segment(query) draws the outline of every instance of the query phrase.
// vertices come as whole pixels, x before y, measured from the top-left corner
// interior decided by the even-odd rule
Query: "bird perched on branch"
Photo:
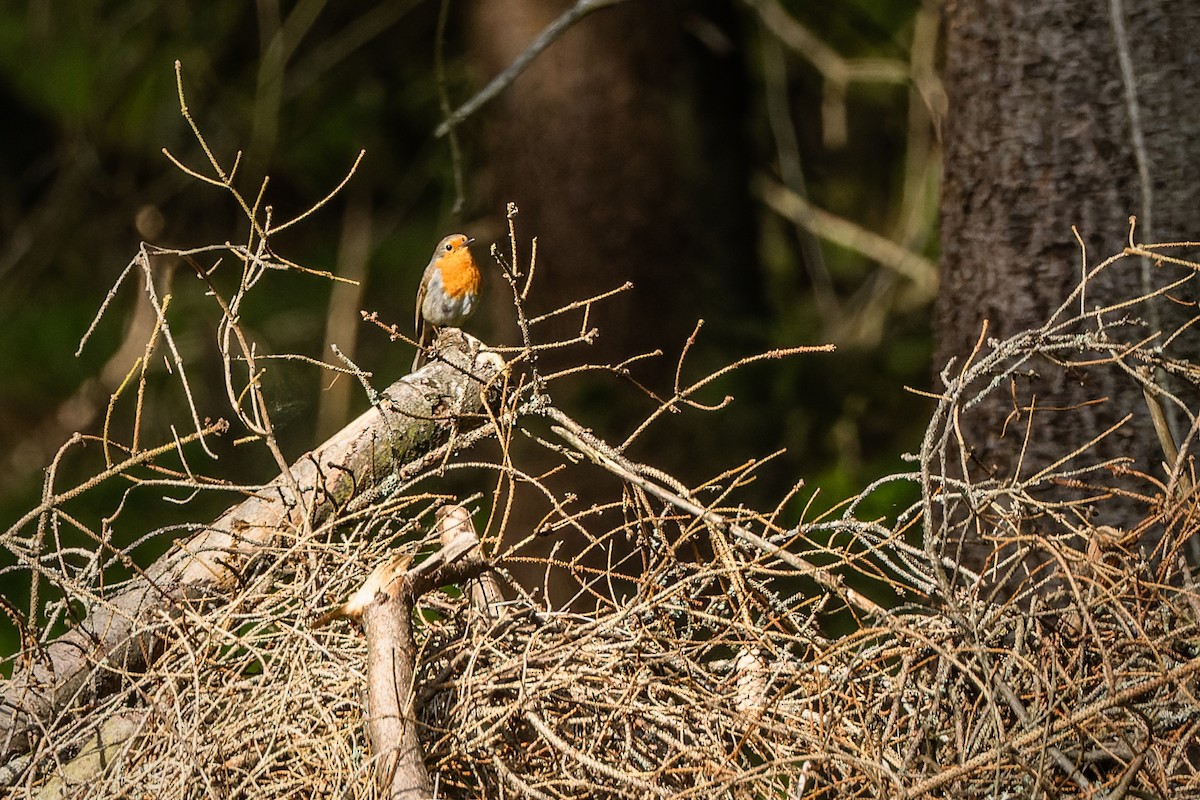
[[[416,327],[418,347],[412,369],[416,370],[424,363],[426,350],[438,327],[459,325],[475,311],[481,284],[481,274],[469,248],[474,239],[461,234],[451,234],[439,242],[423,275],[416,299]]]

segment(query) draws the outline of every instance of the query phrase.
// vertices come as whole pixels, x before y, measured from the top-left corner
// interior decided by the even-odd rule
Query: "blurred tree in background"
[[[1104,14],[1087,0],[958,3],[947,14],[945,81],[954,111],[947,126],[943,222],[955,234],[944,239],[943,284],[937,303],[937,365],[968,356],[986,319],[989,337],[1004,338],[1041,325],[1081,280],[1081,246],[1089,268],[1130,243],[1194,241],[1200,155],[1200,86],[1194,78],[1194,43],[1200,31],[1200,5],[1176,0],[1109,6]],[[1144,475],[1160,475],[1164,453],[1140,386],[1116,369],[1087,376],[1037,361],[1010,391],[986,398],[964,429],[979,465],[993,475],[1031,473],[1062,458],[1063,444],[1100,438],[1093,451],[1106,459],[1132,459],[1126,468]],[[1189,359],[1195,354],[1195,289],[1184,285],[1153,299],[1140,321],[1149,340],[1174,358]],[[1143,259],[1137,268],[1110,269],[1089,280],[1084,305],[1088,310],[1148,293],[1166,271]],[[1134,480],[1126,480],[1127,500],[1073,510],[1080,518],[1096,512],[1104,523],[1129,527],[1142,520],[1146,512]],[[1002,433],[1013,421],[1025,425],[1034,406],[1051,416],[1053,433],[1026,440]],[[1185,441],[1188,422],[1170,403],[1165,408],[1175,442]],[[991,541],[976,547],[975,564],[992,555]],[[1176,257],[1194,258],[1193,250],[1177,249]],[[1129,423],[1103,436],[1129,414]],[[1138,224],[1130,233],[1130,214]]]
[[[355,278],[358,288],[291,272],[270,275],[272,303],[242,310],[263,351],[328,358],[332,342],[384,382],[404,373],[413,353],[358,320],[361,308],[408,329],[417,280],[434,241],[459,228],[478,238],[482,263],[489,243],[503,240],[505,202],[518,203],[520,234],[539,237],[537,304],[545,309],[634,280],[635,288],[606,306],[596,361],[616,361],[660,347],[665,355],[631,366],[633,380],[669,395],[679,353],[698,318],[706,320],[685,370],[704,375],[715,366],[772,347],[834,342],[837,353],[749,369],[724,380],[705,401],[736,397],[718,427],[697,411],[673,419],[650,440],[654,461],[684,478],[714,473],[780,447],[788,449],[758,491],[776,498],[799,477],[824,490],[818,508],[900,465],[900,454],[915,447],[928,403],[901,388],[928,383],[940,153],[935,128],[944,101],[934,73],[938,9],[909,0],[817,4],[771,0],[615,3],[582,17],[494,99],[441,137],[437,125],[514,60],[571,3],[546,0],[387,0],[375,3],[134,3],[0,6],[0,294],[0,518],[6,524],[36,503],[46,467],[73,432],[98,433],[109,396],[140,353],[123,352],[124,326],[146,325],[136,287],[125,285],[87,348],[73,356],[96,310],[141,240],[175,249],[227,241],[241,229],[227,195],[181,174],[160,151],[195,165],[204,159],[180,113],[172,62],[180,60],[190,111],[225,164],[242,150],[237,185],[251,198],[269,174],[266,200],[283,220],[315,203],[344,177],[361,149],[367,153],[346,189],[308,220],[271,240],[276,252],[306,266]],[[289,459],[305,451],[368,405],[357,385],[295,362],[272,362],[267,374]],[[156,263],[163,289],[171,287],[180,345],[196,365],[218,351],[210,322],[186,320],[205,290],[189,265]],[[622,379],[580,387],[578,415],[610,436],[621,438],[654,404],[631,408],[609,402]],[[496,344],[515,342],[506,286],[492,267],[489,306],[467,327]],[[232,479],[263,480],[275,470],[261,455],[242,459],[230,442],[216,443]],[[222,384],[214,368],[211,383],[193,387],[200,412],[220,415]],[[136,502],[129,502],[116,538],[139,537]],[[184,401],[160,362],[159,403]],[[89,498],[100,517],[124,500],[112,490]],[[64,482],[92,474],[95,467],[70,460],[59,467]],[[161,437],[165,421],[148,418],[141,424]],[[157,505],[145,528],[168,525]],[[205,519],[193,505],[179,519]]]

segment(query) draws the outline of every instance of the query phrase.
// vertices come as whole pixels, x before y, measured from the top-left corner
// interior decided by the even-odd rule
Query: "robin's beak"
[[[474,237],[469,237],[466,242],[467,245],[473,244],[476,240]]]

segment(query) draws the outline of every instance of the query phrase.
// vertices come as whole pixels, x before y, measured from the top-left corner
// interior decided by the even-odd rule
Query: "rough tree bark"
[[[1200,83],[1196,78],[1200,64],[1200,5],[1190,0],[961,0],[948,5],[945,80],[951,106],[945,127],[945,181],[942,205],[942,283],[936,309],[937,365],[969,353],[987,319],[990,337],[1004,337],[1042,324],[1080,279],[1082,258],[1070,226],[1077,226],[1091,265],[1120,251],[1127,241],[1129,215],[1137,215],[1137,240],[1150,243],[1198,237],[1194,213],[1200,199]],[[1096,457],[1132,456],[1135,469],[1161,474],[1162,455],[1139,386],[1115,369],[1089,374],[1085,382],[1067,370],[1045,364],[1016,394],[1043,407],[1068,407],[1089,398],[1106,397],[1107,402],[1041,418],[1041,434],[1029,442],[1023,463],[1029,470],[1088,441],[1132,411],[1133,421],[1098,445]],[[1010,475],[1023,445],[1024,424],[1010,425],[1007,436],[999,436],[1015,405],[1007,386],[962,422],[980,467],[999,477]],[[1087,307],[1141,294],[1156,276],[1153,266],[1130,259],[1103,273],[1087,290]],[[1161,298],[1144,321],[1147,331],[1171,334],[1194,310]],[[1144,506],[1106,502],[1103,521],[1124,526],[1144,516]],[[1194,349],[1195,337],[1183,336],[1171,347]]]

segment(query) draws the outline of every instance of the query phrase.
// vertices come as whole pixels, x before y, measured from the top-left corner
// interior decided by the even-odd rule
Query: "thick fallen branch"
[[[361,620],[367,640],[368,730],[376,758],[384,760],[379,773],[381,794],[394,800],[426,800],[433,797],[431,782],[418,736],[414,700],[414,676],[417,652],[412,623],[414,606],[421,595],[443,585],[476,579],[488,568],[479,551],[479,540],[468,513],[460,506],[451,506],[437,512],[443,546],[434,556],[409,570],[410,554],[399,555],[375,568],[360,590],[342,607],[342,615]]]
[[[228,511],[205,530],[179,544],[108,599],[90,608],[87,619],[31,657],[28,665],[0,684],[0,763],[30,749],[38,731],[52,727],[57,717],[71,708],[86,706],[111,691],[115,675],[144,668],[159,650],[153,620],[176,615],[187,600],[222,596],[237,585],[249,562],[284,532],[322,526],[354,499],[394,478],[402,465],[449,438],[459,416],[479,411],[485,389],[503,366],[497,355],[481,352],[480,342],[458,331],[444,331],[433,360],[424,369],[389,386],[370,409],[325,443],[296,461],[289,471]]]

